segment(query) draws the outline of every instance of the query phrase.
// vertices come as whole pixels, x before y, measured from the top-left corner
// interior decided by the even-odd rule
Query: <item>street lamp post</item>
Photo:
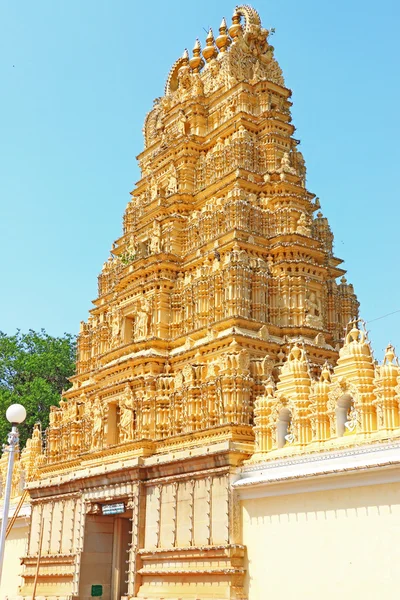
[[[2,518],[0,536],[0,585],[1,583],[4,557],[5,541],[8,519],[12,480],[15,452],[19,439],[19,434],[17,425],[21,424],[26,418],[26,410],[21,404],[13,404],[6,410],[6,418],[11,423],[12,427],[11,431],[8,435],[8,446],[6,450],[9,454],[6,484],[4,494],[3,514]]]

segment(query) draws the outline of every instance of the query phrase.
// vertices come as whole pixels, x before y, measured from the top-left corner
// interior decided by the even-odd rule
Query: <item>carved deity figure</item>
[[[348,431],[344,434],[346,435],[346,433],[352,433],[355,431],[357,424],[358,417],[358,413],[354,406],[352,406],[349,412],[347,420],[344,424],[344,425],[347,430]]]
[[[119,310],[115,309],[112,314],[111,317],[111,331],[112,345],[114,346],[118,344],[120,340],[121,326],[121,315]]]
[[[158,194],[158,187],[157,182],[154,176],[152,176],[150,186],[150,196],[151,200],[155,200],[157,198]]]
[[[291,348],[287,358],[287,363],[294,362],[303,362],[305,359],[305,354],[304,349],[300,348],[297,343],[295,343],[292,348]]]
[[[290,156],[288,152],[285,152],[282,157],[281,162],[280,168],[276,171],[283,173],[296,174],[296,170],[291,166]]]
[[[161,229],[160,225],[158,221],[154,221],[153,226],[153,230],[151,234],[150,233],[149,244],[149,249],[152,254],[156,254],[160,252],[161,248]]]
[[[186,271],[184,277],[184,286],[186,286],[190,284],[192,280],[192,273],[191,275],[190,271]]]
[[[311,235],[311,229],[308,224],[306,214],[302,213],[297,223],[296,229],[296,233],[298,233],[302,235],[309,236]]]
[[[88,514],[94,515],[99,514],[101,514],[101,505],[97,503],[87,502],[85,504],[85,513]]]
[[[263,73],[261,61],[257,60],[254,65],[251,81],[253,83],[255,83],[263,79]]]
[[[196,73],[192,75],[192,96],[195,97],[203,96],[204,94],[204,85],[201,78],[199,74]]]
[[[265,393],[266,397],[270,400],[275,398],[275,387],[276,387],[272,377],[270,376],[269,376],[265,384]]]
[[[92,443],[91,447],[95,450],[102,448],[103,443],[104,431],[104,409],[102,405],[99,397],[97,396],[94,401],[92,408]]]
[[[292,444],[295,440],[295,430],[291,422],[290,421],[287,428],[287,432],[284,438],[287,443]]]
[[[113,258],[111,255],[103,265],[103,269],[102,270],[104,274],[109,274],[113,267]],[[85,325],[82,321],[82,325],[84,326]]]
[[[177,371],[179,372],[175,373],[174,382],[175,389],[179,389],[182,387],[183,383],[183,376],[182,371]]]
[[[186,364],[183,369],[183,371],[182,371],[185,383],[188,383],[193,381],[194,379],[194,375],[195,373],[192,365],[188,364]]]
[[[161,148],[163,148],[167,147],[168,143],[168,134],[165,128],[164,127],[160,130],[161,132],[160,144]]]
[[[161,246],[161,238],[153,233],[150,238],[149,241],[149,249],[151,254],[156,254],[160,252]]]
[[[131,261],[135,258],[137,251],[136,243],[134,239],[132,238],[131,238],[128,243],[126,247],[126,251],[124,255],[125,261]]]
[[[232,263],[238,263],[239,261],[239,257],[240,249],[236,241],[231,251],[227,257],[229,262]]]
[[[170,169],[170,173],[167,186],[167,195],[171,195],[177,192],[178,188],[178,184],[177,173],[176,168],[174,164],[172,164]]]
[[[55,427],[60,424],[61,416],[61,411],[59,407],[55,406],[51,406],[50,409],[49,419],[49,423],[51,428]]]
[[[68,404],[65,400],[61,399],[59,403],[59,406],[61,410],[61,421],[64,423],[68,421]]]
[[[32,433],[31,444],[32,446],[36,446],[38,443],[41,447],[42,434],[41,433],[41,427],[40,423],[35,423],[34,428]]]
[[[306,170],[305,161],[303,155],[300,151],[297,150],[295,155],[296,157],[296,163],[298,175],[303,178],[305,178],[306,174]]]
[[[323,347],[326,343],[325,337],[322,333],[318,333],[314,340],[315,344],[316,344],[321,347]]]
[[[213,77],[217,77],[219,73],[220,69],[220,63],[215,58],[211,60],[209,64],[209,68],[210,72]]]
[[[67,417],[69,421],[76,421],[78,418],[78,406],[75,398],[74,398],[70,400],[69,401],[67,405]]]
[[[149,324],[151,312],[150,301],[146,298],[142,298],[139,302],[138,308],[135,321],[134,334],[136,340],[142,339],[147,337],[149,332]]]
[[[132,404],[132,393],[129,385],[127,385],[124,392],[124,396],[122,398],[119,403],[120,410],[119,433],[119,438],[120,442],[126,442],[132,440],[133,436],[134,420],[134,408]]]
[[[187,122],[187,118],[183,110],[181,109],[180,109],[178,114],[177,127],[179,133],[184,136],[186,135]]]
[[[306,324],[312,327],[322,327],[322,319],[320,301],[319,301],[315,292],[311,291],[312,292],[308,292],[306,299],[306,318],[305,320]]]
[[[190,68],[188,68],[186,72],[186,68],[180,68],[178,75],[178,87],[179,97],[182,102],[186,100],[189,96],[189,94],[192,84],[190,72]]]

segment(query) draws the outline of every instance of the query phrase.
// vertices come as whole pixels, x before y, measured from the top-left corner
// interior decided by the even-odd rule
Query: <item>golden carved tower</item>
[[[319,211],[319,202],[305,187],[305,165],[296,140],[290,114],[290,91],[284,87],[283,77],[257,13],[247,6],[236,11],[229,32],[223,19],[217,39],[210,29],[203,52],[197,40],[190,59],[187,50],[170,71],[164,97],[157,99],[144,124],[145,149],[139,157],[142,174],[124,216],[123,236],[117,240],[99,278],[99,295],[87,324],[82,323],[75,388],[65,397],[86,405],[95,401],[104,413],[117,406],[115,421],[125,424],[114,440],[109,427],[97,447],[133,439],[159,439],[229,423],[250,425],[256,387],[282,360],[282,352],[291,340],[300,340],[307,347],[310,360],[316,364],[334,360],[348,320],[357,316],[358,304],[352,288],[343,277],[338,286],[335,279],[344,274],[332,250],[333,238],[327,221]],[[231,355],[237,356],[244,373],[234,382]],[[120,399],[132,395],[131,417]],[[89,398],[79,398],[83,385]],[[119,376],[111,376],[117,363]]]
[[[203,51],[197,40],[191,58],[186,50],[172,67],[163,97],[156,100],[144,123],[145,150],[138,156],[142,175],[124,214],[123,235],[116,241],[99,277],[99,296],[79,334],[77,372],[59,407],[52,410],[46,438],[45,463],[39,470],[38,480],[30,485],[33,515],[21,597],[32,595],[39,546],[43,557],[38,579],[39,596],[90,599],[92,585],[103,585],[103,598],[243,598],[244,555],[235,503],[230,486],[237,465],[254,453],[254,434],[257,453],[267,452],[292,434],[302,446],[312,441],[315,427],[309,417],[309,396],[325,399],[328,370],[314,389],[309,378],[326,363],[335,363],[348,320],[358,315],[358,302],[333,251],[333,237],[318,201],[306,188],[306,169],[290,117],[290,91],[285,87],[283,77],[257,12],[248,6],[237,7],[230,28],[223,19],[216,39],[210,29]],[[275,394],[283,398],[296,395],[296,431],[291,431],[282,411],[282,432],[268,431],[271,411],[277,411]],[[111,549],[100,565],[96,537]],[[328,416],[317,419],[319,438],[326,438]],[[119,502],[124,510],[118,518],[102,510]],[[275,391],[275,382],[289,346],[290,353]]]

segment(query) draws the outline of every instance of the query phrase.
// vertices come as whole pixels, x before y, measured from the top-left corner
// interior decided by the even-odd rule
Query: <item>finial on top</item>
[[[189,54],[187,49],[185,49],[181,58],[181,65],[179,69],[179,75],[182,76],[186,75],[190,72],[189,61]]]
[[[230,43],[230,40],[228,36],[227,24],[226,23],[225,18],[223,18],[220,26],[219,31],[220,35],[217,38],[215,43],[220,51],[221,52],[225,52],[228,47]]]
[[[202,67],[203,67],[204,63],[204,62],[201,56],[201,46],[200,42],[197,38],[193,48],[193,56],[189,61],[189,63],[191,67],[194,72],[199,72]]]
[[[321,371],[320,381],[323,382],[323,381],[330,382],[331,380],[331,376],[328,362],[326,361],[323,366],[322,370]]]
[[[195,42],[195,44],[193,48],[193,53],[196,54],[196,53],[201,51],[201,44],[198,38],[197,38]]]
[[[369,344],[365,321],[360,318],[355,317],[355,318],[350,320],[346,328],[347,334],[345,337],[345,346],[352,344],[357,344],[361,345],[368,346]]]
[[[275,389],[276,387],[274,382],[271,376],[270,375],[265,384],[265,388],[266,396],[270,398],[273,398],[275,394]]]
[[[240,24],[241,18],[240,14],[237,11],[237,9],[235,9],[233,14],[231,27],[229,29],[229,34],[235,42],[235,38],[237,38],[239,34],[242,29]]]
[[[210,28],[206,39],[206,46],[203,50],[203,55],[207,62],[208,63],[209,62],[216,56],[217,52],[214,43],[214,37],[213,33],[212,28]]]
[[[388,345],[385,352],[384,361],[383,361],[385,365],[385,363],[392,364],[394,360],[396,357],[394,346],[392,344],[388,344]]]

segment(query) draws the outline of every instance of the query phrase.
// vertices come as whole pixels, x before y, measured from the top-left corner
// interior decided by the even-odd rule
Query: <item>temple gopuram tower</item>
[[[87,600],[98,593],[105,600],[135,599],[244,599],[244,547],[241,541],[238,510],[230,488],[238,465],[254,454],[254,438],[263,414],[254,422],[256,399],[276,385],[279,369],[290,352],[294,361],[307,353],[306,374],[319,374],[323,363],[335,364],[348,321],[358,316],[358,303],[352,286],[346,282],[340,259],[333,255],[333,236],[317,197],[306,188],[306,167],[291,119],[291,95],[257,12],[247,5],[236,8],[230,27],[223,19],[216,36],[210,29],[203,49],[197,40],[192,53],[184,52],[171,69],[163,97],[156,100],[144,123],[145,148],[138,158],[142,174],[124,214],[122,235],[115,243],[98,279],[98,297],[79,333],[77,371],[59,406],[52,408],[44,453],[36,480],[29,485],[33,513],[20,598],[30,598],[37,575],[37,597]],[[38,552],[41,566],[37,574]]]

